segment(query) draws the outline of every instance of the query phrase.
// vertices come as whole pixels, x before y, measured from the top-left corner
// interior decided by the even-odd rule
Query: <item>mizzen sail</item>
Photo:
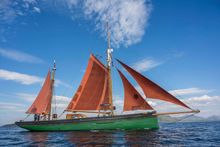
[[[100,108],[100,104],[107,103],[109,102],[108,78],[109,74],[108,70],[94,55],[90,55],[90,57],[86,71],[80,85],[77,90],[71,101],[65,111],[89,110],[99,110]]]
[[[191,109],[191,108],[182,102],[174,96],[172,95],[168,92],[152,81],[142,75],[130,67],[119,60],[117,60],[132,76],[135,79],[142,89],[146,97],[156,99],[158,99],[169,102],[182,106],[186,108]]]
[[[124,88],[124,105],[123,109],[124,111],[141,110],[153,110],[153,109],[144,99],[139,93],[126,78],[119,69],[118,72],[122,80]]]
[[[35,100],[31,106],[27,111],[26,113],[31,114],[49,114],[51,109],[52,90],[52,87],[51,74],[49,70],[45,80],[41,90],[40,91],[38,95]]]

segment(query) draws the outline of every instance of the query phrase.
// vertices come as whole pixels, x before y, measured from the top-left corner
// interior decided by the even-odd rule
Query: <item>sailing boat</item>
[[[146,98],[156,99],[168,102],[185,108],[189,110],[178,112],[170,112],[158,113],[133,86],[122,72],[118,68],[117,70],[123,83],[124,91],[124,101],[123,112],[140,110],[144,110],[142,112],[130,114],[118,115],[114,113],[115,109],[112,99],[112,82],[111,78],[112,58],[112,50],[110,46],[110,37],[108,37],[107,62],[106,66],[97,58],[91,53],[86,70],[82,80],[75,94],[63,113],[66,113],[66,119],[58,119],[57,114],[52,112],[52,101],[54,88],[56,67],[55,62],[52,71],[48,71],[45,81],[37,97],[26,113],[30,115],[33,114],[39,117],[33,121],[19,121],[14,123],[22,128],[32,131],[68,131],[91,130],[114,130],[118,129],[125,130],[152,129],[159,129],[158,120],[158,116],[161,115],[176,114],[195,113],[199,113],[199,110],[194,110],[161,87],[123,62],[117,59],[117,61],[135,80],[142,89]],[[92,113],[98,116],[88,117],[86,115],[87,113]],[[40,120],[39,116],[44,117]]]

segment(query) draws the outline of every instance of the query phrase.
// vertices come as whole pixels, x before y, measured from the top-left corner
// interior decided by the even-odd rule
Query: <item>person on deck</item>
[[[38,114],[37,117],[37,121],[40,121],[40,114]]]
[[[34,114],[34,121],[37,121],[38,115],[36,114]]]
[[[42,114],[42,119],[45,120],[46,120],[47,116],[47,115],[44,111]]]

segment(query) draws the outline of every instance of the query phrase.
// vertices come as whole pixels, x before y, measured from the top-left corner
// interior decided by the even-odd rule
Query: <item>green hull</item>
[[[17,125],[22,128],[32,131],[75,131],[96,130],[131,130],[152,129],[157,129],[159,128],[158,124],[158,120],[156,116],[151,115],[147,114],[135,114],[130,115],[124,115],[112,117],[103,117],[97,118],[99,117],[89,118],[76,119],[68,120],[61,120],[41,121],[36,121],[16,122],[16,126]]]

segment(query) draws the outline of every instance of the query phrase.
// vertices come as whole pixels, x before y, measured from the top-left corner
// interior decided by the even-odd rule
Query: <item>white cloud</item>
[[[35,0],[23,0],[23,2],[31,4],[36,4],[38,2]]]
[[[77,0],[65,0],[62,2],[65,2],[67,4],[68,8],[72,9],[76,7],[75,6],[80,2]]]
[[[56,106],[57,109],[60,109],[57,111],[62,112],[66,109],[64,108],[67,108],[68,104],[64,103],[57,103]],[[52,104],[52,107],[55,107],[55,104]]]
[[[2,106],[5,105],[18,106],[25,106],[23,104],[17,103],[4,102],[0,102],[1,107]]]
[[[121,99],[116,100],[114,101],[114,105],[118,108],[119,107],[123,107],[124,101]]]
[[[26,53],[14,50],[4,49],[0,48],[0,55],[7,58],[17,61],[21,62],[34,63],[43,63],[43,60],[39,58]]]
[[[24,105],[19,103],[4,102],[0,102],[0,106],[1,110],[0,108],[1,111],[14,110],[19,110],[17,111],[21,110],[22,107],[23,109]]]
[[[200,94],[205,94],[213,91],[214,90],[209,90],[197,88],[185,88],[187,89],[182,89],[172,90],[168,92],[170,93],[177,96],[179,95],[183,96],[181,95],[185,95]]]
[[[20,84],[29,85],[37,83],[42,83],[43,79],[36,76],[29,75],[16,72],[6,70],[2,69],[0,69],[0,79],[14,81],[20,83]]]
[[[63,103],[68,104],[70,102],[71,98],[65,96],[57,95],[56,94],[55,98],[58,104],[59,103]],[[67,105],[66,106],[67,108]]]
[[[16,93],[16,95],[17,97],[22,99],[28,102],[33,102],[37,95],[36,94],[22,93]]]
[[[1,0],[0,3],[0,19],[1,23],[11,23],[19,16],[25,16],[29,14],[31,14],[32,11],[29,10],[34,10],[34,7],[36,7],[38,3],[37,2],[36,0],[22,0],[24,1],[18,0]],[[37,11],[33,11],[38,13],[40,13]]]
[[[155,60],[151,59],[143,59],[133,64],[132,67],[136,70],[140,72],[144,72],[156,67],[162,64],[162,62],[159,62]]]
[[[57,86],[61,85],[67,88],[72,89],[73,87],[73,86],[66,83],[58,79],[55,79],[55,86]]]
[[[219,103],[219,107],[220,105],[219,101],[220,103],[220,96],[216,96],[202,95],[203,96],[191,97],[185,100],[186,102],[191,103],[195,103],[200,104],[201,102],[202,105],[206,105],[213,102],[215,103]]]
[[[33,7],[33,10],[38,13],[42,13],[41,12],[40,8],[36,7]]]
[[[120,45],[127,46],[140,42],[145,32],[145,28],[147,24],[152,7],[151,2],[148,0],[149,1],[143,0],[131,0],[127,1],[123,0],[112,0],[108,1],[100,0],[86,0],[84,3],[84,12],[86,16],[92,20],[95,20],[97,29],[102,31],[103,35],[106,34],[106,22],[109,21],[112,42],[114,46],[119,47]]]

